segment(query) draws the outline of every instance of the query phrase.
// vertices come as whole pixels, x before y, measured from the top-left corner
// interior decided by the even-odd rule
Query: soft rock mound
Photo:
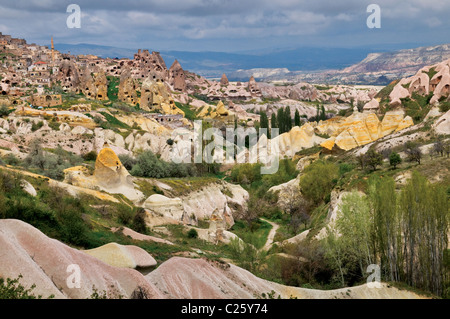
[[[381,123],[375,113],[355,113],[346,118],[336,118],[328,121],[320,122],[316,129],[319,133],[332,135],[329,139],[320,144],[322,147],[331,150],[336,146],[340,149],[347,151],[360,146],[368,144],[392,133],[397,132],[406,128],[415,125],[409,116],[404,117],[404,111],[392,111],[386,113]]]
[[[173,219],[182,221],[189,222],[185,213],[184,209],[183,204],[180,198],[169,198],[163,195],[158,194],[154,194],[149,197],[144,203],[144,207],[148,209],[157,214],[159,214]]]
[[[411,299],[420,297],[414,293],[394,288],[389,288],[386,284],[382,284],[382,288],[369,288],[365,285],[356,287],[325,291],[285,286],[258,278],[246,270],[230,264],[209,261],[202,259],[191,259],[175,257],[164,263],[156,270],[147,275],[146,278],[157,287],[166,298],[209,299],[239,299],[262,298],[262,292],[266,294],[275,291],[275,297],[287,298],[294,297],[306,299],[333,299],[338,298],[353,299],[364,298]]]
[[[145,268],[154,266],[157,264],[154,258],[144,250],[142,248],[135,246],[125,246],[115,243],[110,243],[103,246],[93,249],[84,251],[88,254],[102,261],[107,264],[115,267],[126,268]]]
[[[32,291],[37,295],[41,295],[45,298],[52,294],[57,298],[88,298],[92,295],[94,286],[99,292],[105,291],[109,297],[117,297],[121,295],[128,298],[139,285],[156,299],[162,296],[137,270],[112,267],[85,253],[72,248],[56,240],[49,238],[32,226],[18,220],[6,220],[0,220],[0,275],[5,278],[16,278],[22,273],[21,284],[28,288],[35,283],[37,288]],[[67,272],[68,265],[79,265],[81,273],[81,288],[68,288],[67,279],[73,272]]]

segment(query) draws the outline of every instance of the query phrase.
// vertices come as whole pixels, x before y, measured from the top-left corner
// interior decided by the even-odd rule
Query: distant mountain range
[[[194,72],[206,77],[219,77],[224,73],[231,73],[243,69],[270,69],[283,68],[291,70],[298,70],[307,71],[345,68],[360,61],[373,51],[373,49],[367,48],[354,48],[350,49],[338,48],[318,48],[307,47],[301,48],[265,51],[257,51],[240,53],[212,52],[207,51],[201,52],[177,51],[159,51],[169,68],[176,58],[184,69]],[[133,58],[133,55],[137,52],[137,48],[130,49],[88,44],[60,44],[56,43],[55,48],[59,51],[65,53],[69,52],[74,55],[83,54],[91,54],[106,58]]]
[[[176,58],[183,68],[209,78],[219,78],[225,72],[231,81],[247,81],[252,75],[259,81],[277,81],[284,80],[296,82],[301,82],[339,84],[362,84],[385,85],[393,80],[414,74],[423,66],[437,63],[446,59],[450,58],[450,45],[444,45],[398,50],[377,50],[369,47],[355,48],[315,48],[311,47],[234,53],[218,52],[162,51],[160,52],[169,68]],[[61,52],[75,54],[91,54],[106,58],[132,58],[138,49],[131,49],[89,44],[55,44],[55,48]]]

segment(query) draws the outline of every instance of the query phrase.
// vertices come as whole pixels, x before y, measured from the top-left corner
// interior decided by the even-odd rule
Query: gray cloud
[[[99,1],[85,0],[22,0],[8,1],[0,0],[0,31],[22,37],[32,41],[48,43],[48,39],[52,34],[57,42],[78,43],[82,42],[116,46],[147,47],[158,49],[201,50],[216,50],[237,51],[243,49],[284,46],[352,46],[391,43],[411,43],[424,44],[449,42],[447,36],[450,25],[449,19],[450,9],[449,0],[402,0],[398,1],[386,0],[342,0],[338,1],[326,0],[313,1],[309,0],[135,0],[128,1],[118,0]],[[368,30],[365,24],[367,16],[366,9],[367,5],[374,2],[380,5],[382,12],[382,30]],[[66,24],[67,15],[66,8],[71,2],[81,6],[83,14],[81,29],[67,29]]]

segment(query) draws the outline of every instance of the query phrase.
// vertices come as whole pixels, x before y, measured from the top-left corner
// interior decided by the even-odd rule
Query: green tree
[[[393,166],[394,169],[396,169],[397,165],[401,164],[402,160],[400,155],[398,153],[394,152],[392,152],[389,157],[390,165]]]
[[[282,134],[286,132],[285,118],[284,113],[284,109],[280,107],[277,111],[277,119],[279,131],[280,134]]]
[[[262,129],[269,129],[269,121],[266,112],[262,111],[261,111],[260,116],[260,128]],[[268,130],[267,137],[270,138],[270,131]]]
[[[284,111],[284,120],[286,127],[286,132],[289,132],[292,128],[292,122],[291,111],[289,106],[287,106]]]
[[[320,120],[325,121],[326,119],[326,112],[324,106],[325,105],[321,105]]]
[[[365,156],[365,161],[366,165],[370,166],[374,172],[377,168],[377,166],[382,165],[383,159],[383,155],[376,151],[372,148],[370,149],[369,149]]]
[[[301,191],[305,198],[311,201],[317,205],[330,195],[331,191],[335,184],[337,180],[339,173],[339,168],[335,163],[319,160],[308,166],[304,171],[300,179],[300,183]]]
[[[279,128],[278,124],[278,120],[276,115],[274,111],[271,115],[271,128]]]
[[[294,118],[294,122],[295,126],[301,126],[300,114],[299,113],[298,109],[296,109]]]

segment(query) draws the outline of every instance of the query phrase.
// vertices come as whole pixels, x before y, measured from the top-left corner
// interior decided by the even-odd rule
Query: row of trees
[[[294,122],[292,118],[290,107],[288,106],[284,108],[279,108],[276,113],[274,111],[271,116],[270,123],[266,112],[262,111],[260,114],[260,127],[268,129],[269,139],[270,137],[270,128],[279,128],[279,134],[282,134],[291,130],[293,126],[301,126],[301,122],[300,115],[297,109],[295,112],[294,118]]]
[[[327,256],[336,269],[343,287],[349,277],[357,275],[364,279],[367,265],[376,264],[381,267],[383,281],[405,282],[411,286],[426,290],[440,296],[448,294],[449,284],[449,270],[445,260],[445,253],[447,249],[449,225],[449,204],[446,189],[438,185],[431,185],[426,178],[414,171],[411,179],[400,192],[396,192],[394,179],[390,178],[376,179],[370,181],[369,194],[366,196],[357,192],[352,193],[344,198],[339,217],[334,226],[329,228],[329,235],[326,240],[326,245]]]

